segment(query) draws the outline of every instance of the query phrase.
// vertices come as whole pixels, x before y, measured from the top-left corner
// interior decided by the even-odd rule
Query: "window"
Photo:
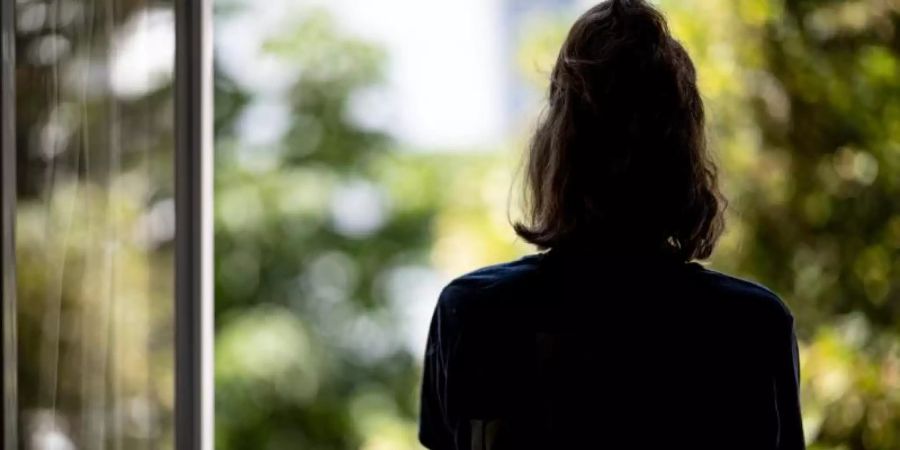
[[[211,304],[205,284],[207,244],[204,204],[209,205],[209,143],[205,119],[208,70],[206,1],[173,2],[150,0],[2,0],[3,62],[2,119],[3,134],[2,227],[4,372],[4,448],[49,449],[100,448],[204,448],[209,446],[209,407],[201,414],[203,402],[211,400],[209,379],[203,382],[210,355],[203,350]]]

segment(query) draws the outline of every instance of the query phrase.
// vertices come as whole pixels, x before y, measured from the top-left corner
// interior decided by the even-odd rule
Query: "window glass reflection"
[[[16,0],[18,197],[16,249],[18,273],[19,418],[21,443],[25,449],[163,449],[172,447],[173,398],[173,267],[172,242],[174,235],[172,82],[174,47],[174,21],[171,3],[148,0]]]

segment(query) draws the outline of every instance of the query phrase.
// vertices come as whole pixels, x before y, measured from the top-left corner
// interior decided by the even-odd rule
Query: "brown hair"
[[[709,257],[723,228],[722,210],[725,202],[717,186],[717,170],[706,149],[703,106],[696,82],[695,70],[687,51],[670,35],[664,16],[643,0],[610,0],[592,7],[574,23],[563,45],[551,75],[548,104],[532,138],[525,166],[527,221],[514,224],[517,235],[543,249],[584,238],[634,246],[651,246],[687,260]]]

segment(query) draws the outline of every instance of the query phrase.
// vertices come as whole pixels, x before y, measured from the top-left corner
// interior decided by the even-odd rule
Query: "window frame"
[[[175,201],[176,205],[175,266],[175,450],[213,450],[213,294],[212,157],[212,47],[211,0],[181,0],[175,2],[176,41],[175,70]]]
[[[0,78],[0,267],[2,271],[0,278],[0,332],[2,343],[0,347],[0,359],[2,359],[2,388],[3,398],[0,414],[2,418],[2,444],[4,449],[13,450],[17,449],[18,415],[16,315],[15,228],[16,185],[15,80],[15,0],[0,0]]]

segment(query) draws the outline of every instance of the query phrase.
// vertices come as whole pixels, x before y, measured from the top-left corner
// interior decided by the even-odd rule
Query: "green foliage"
[[[813,448],[879,449],[900,447],[900,406],[897,362],[900,357],[900,247],[897,236],[900,199],[897,178],[900,168],[900,109],[900,79],[896,72],[900,54],[893,31],[898,18],[898,7],[878,2],[812,2],[771,0],[747,2],[680,2],[664,2],[675,33],[683,38],[696,61],[709,112],[712,146],[719,152],[730,205],[729,228],[713,264],[765,283],[783,296],[794,311],[802,341],[803,401],[806,431]]]
[[[357,448],[372,439],[390,438],[389,448],[409,447],[415,438],[410,422],[415,413],[416,358],[398,344],[398,337],[387,336],[397,319],[383,291],[384,276],[394,267],[425,264],[433,208],[411,208],[404,202],[393,203],[389,186],[377,179],[390,142],[382,133],[362,129],[348,119],[351,94],[379,80],[381,53],[367,44],[337,34],[328,16],[314,12],[302,18],[289,36],[276,37],[266,46],[269,53],[293,60],[301,69],[290,96],[292,122],[273,166],[253,169],[242,167],[225,152],[218,160],[216,187],[217,442],[218,448]],[[340,226],[340,201],[358,195],[379,219],[363,227]],[[220,149],[238,145],[233,130],[224,121],[218,137]],[[418,167],[391,166],[395,180],[408,179]]]

